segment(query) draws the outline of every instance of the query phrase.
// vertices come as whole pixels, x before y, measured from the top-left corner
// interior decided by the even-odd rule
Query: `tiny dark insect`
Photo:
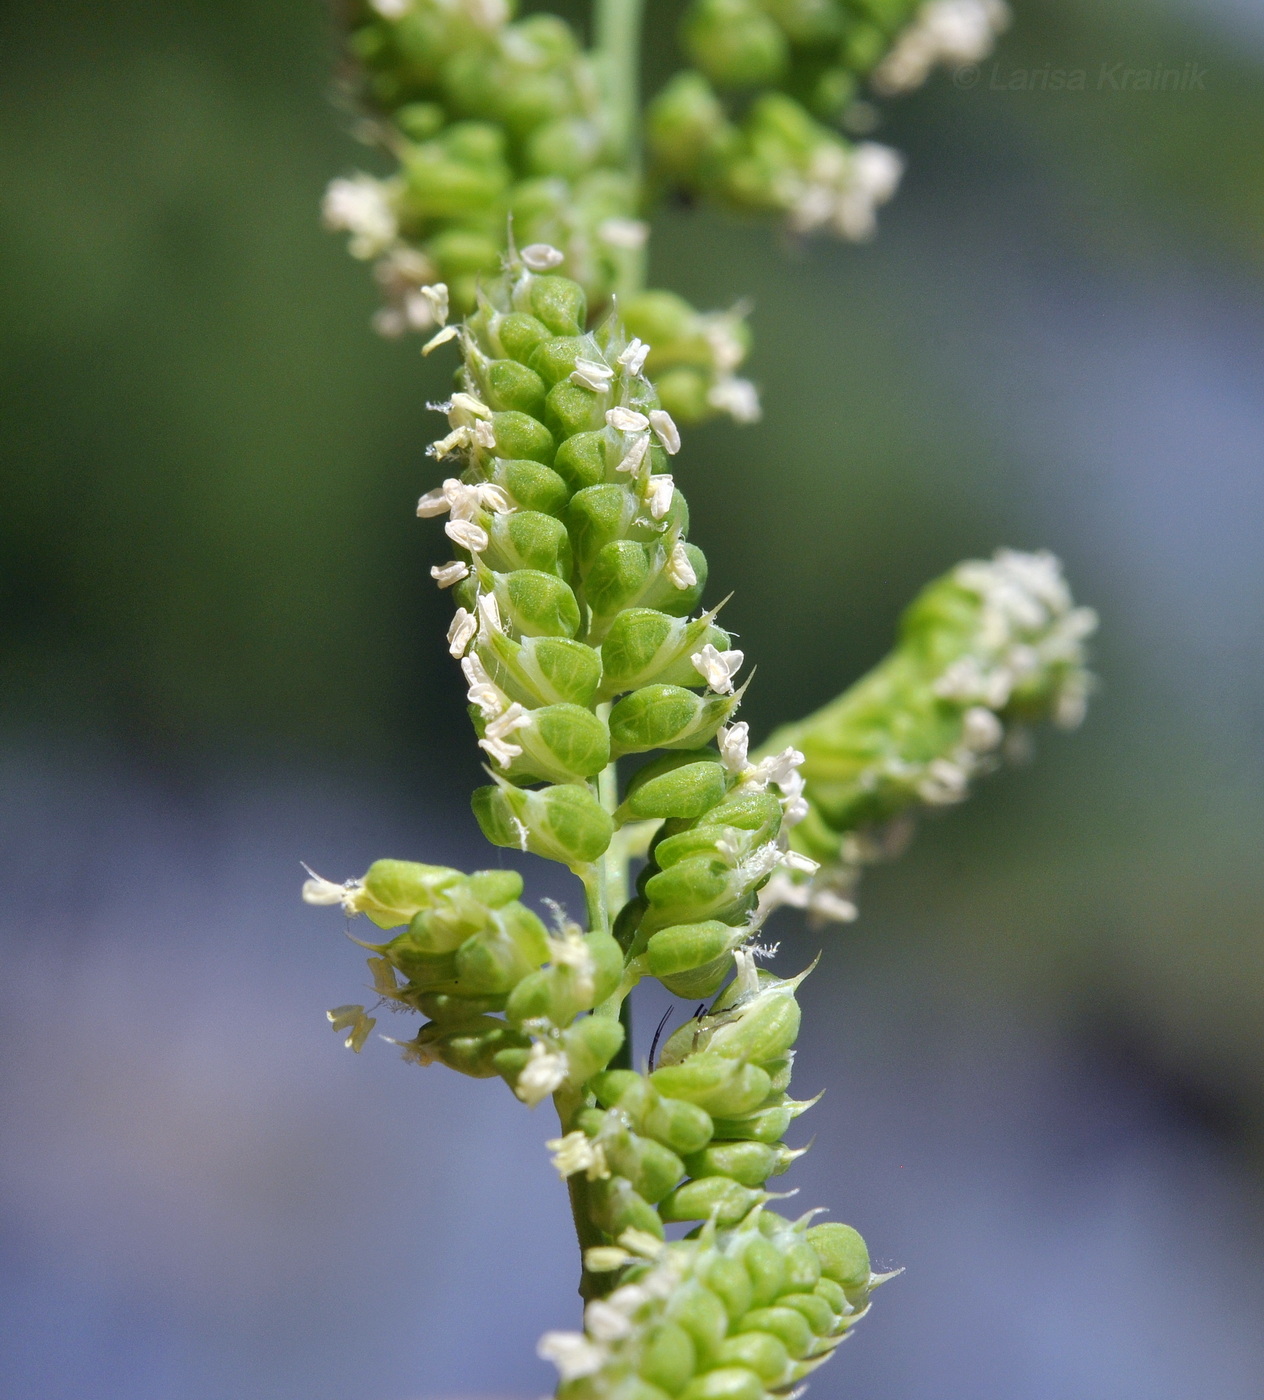
[[[648,1062],[649,1072],[653,1072],[655,1067],[656,1055],[659,1042],[662,1033],[675,1008],[669,1007],[664,1013],[659,1022],[652,1041]]]

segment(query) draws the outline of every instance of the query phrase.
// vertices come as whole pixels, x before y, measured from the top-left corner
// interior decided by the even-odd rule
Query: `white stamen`
[[[485,419],[491,416],[491,409],[478,398],[466,392],[461,391],[454,393],[445,410],[451,414],[462,414],[477,419]]]
[[[384,184],[365,174],[359,174],[349,179],[341,178],[330,181],[322,201],[322,217],[327,228],[350,233],[349,250],[357,259],[367,259],[379,256],[395,240],[398,230],[396,219],[387,197]]]
[[[562,1137],[547,1141],[545,1146],[552,1153],[551,1162],[563,1180],[581,1171],[585,1172],[589,1181],[609,1178],[610,1172],[601,1146],[580,1130],[575,1130]],[[609,1267],[616,1268],[629,1257],[623,1251],[618,1249],[619,1261]]]
[[[522,1101],[533,1107],[555,1091],[564,1083],[570,1068],[564,1053],[548,1050],[543,1042],[537,1041],[532,1045],[528,1061],[520,1073],[515,1089],[515,1095]]]
[[[618,363],[631,375],[635,377],[641,374],[651,349],[649,345],[638,338],[634,338],[618,357]]]
[[[432,351],[454,339],[459,333],[458,326],[450,325],[443,328],[422,347],[422,356],[428,356]]]
[[[619,217],[613,217],[605,220],[598,226],[597,233],[598,238],[609,246],[627,251],[639,251],[646,243],[649,233],[649,226],[644,221]]]
[[[674,455],[679,452],[681,444],[679,432],[672,418],[665,410],[655,409],[648,414],[650,424],[668,455]]]
[[[612,1272],[623,1267],[632,1257],[627,1251],[618,1246],[591,1246],[584,1252],[584,1265],[590,1273],[601,1273]]]
[[[661,520],[666,516],[671,507],[674,495],[674,483],[671,474],[650,475],[649,482],[650,489],[647,503],[651,517],[656,520]]]
[[[489,422],[481,420],[474,425],[473,432],[474,443],[487,450],[494,450],[496,443],[494,426]]]
[[[640,469],[646,458],[650,443],[650,439],[646,433],[634,439],[626,454],[616,467],[616,471],[636,474]]]
[[[1004,731],[1002,723],[990,709],[976,706],[967,710],[963,716],[962,740],[966,747],[975,753],[985,753],[997,747],[1003,739]]]
[[[733,690],[733,677],[744,663],[744,653],[738,649],[721,652],[711,643],[706,643],[700,652],[694,654],[689,658],[695,670],[704,678],[711,689],[722,694],[731,694]]]
[[[744,771],[748,763],[749,725],[743,721],[721,728],[718,734],[718,743],[723,763],[728,771],[735,774]]]
[[[608,410],[605,416],[606,421],[609,426],[621,432],[643,432],[650,427],[650,419],[639,412],[620,406]]]
[[[591,1341],[582,1334],[574,1332],[549,1331],[542,1336],[537,1347],[537,1355],[542,1359],[550,1362],[557,1368],[561,1382],[567,1382],[591,1375],[600,1369],[606,1358],[605,1349]]]
[[[532,272],[543,273],[561,265],[564,260],[564,255],[559,249],[544,243],[533,243],[522,249],[520,254],[523,264]]]
[[[604,363],[578,358],[570,377],[570,382],[598,393],[608,389],[615,372]]]
[[[666,576],[676,589],[682,590],[694,587],[697,583],[697,576],[682,541],[677,540],[664,570]]]
[[[429,306],[434,321],[441,327],[446,325],[450,311],[449,296],[449,290],[445,283],[440,282],[419,288],[421,296]]]
[[[810,876],[816,874],[820,867],[818,862],[798,851],[789,848],[783,853],[782,862],[789,871]]]
[[[340,1032],[347,1030],[349,1033],[344,1043],[347,1048],[359,1053],[376,1023],[376,1019],[365,1014],[365,1008],[361,1005],[344,1005],[326,1012],[328,1020],[335,1031]]]
[[[621,1340],[630,1335],[633,1329],[631,1321],[620,1311],[605,1301],[596,1298],[586,1306],[584,1315],[586,1332],[597,1341],[609,1343]]]
[[[477,630],[478,624],[475,615],[463,607],[456,610],[447,634],[450,653],[453,657],[459,658],[464,655]]]
[[[468,576],[470,571],[468,565],[462,561],[452,561],[447,564],[432,566],[430,570],[431,576],[441,589],[447,589]]]
[[[478,596],[477,605],[482,628],[488,633],[498,633],[504,630],[496,596],[492,593],[483,593]]]
[[[719,380],[708,390],[707,399],[709,405],[730,415],[736,423],[752,424],[760,420],[762,411],[758,390],[750,380],[731,376]]]
[[[469,550],[474,554],[483,553],[489,546],[489,536],[482,527],[470,521],[458,520],[449,520],[445,526],[445,533],[458,545]]]

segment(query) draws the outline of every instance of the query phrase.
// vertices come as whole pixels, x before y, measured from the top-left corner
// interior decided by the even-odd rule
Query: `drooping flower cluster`
[[[1075,606],[1055,557],[1001,549],[991,561],[968,560],[926,588],[902,618],[899,645],[881,664],[822,710],[772,735],[770,751],[790,743],[802,751],[810,810],[791,838],[794,846],[824,867],[813,879],[783,873],[763,895],[766,907],[779,901],[809,908],[821,917],[852,918],[856,911],[848,896],[860,865],[891,852],[892,823],[918,806],[943,807],[965,799],[972,779],[996,766],[1005,752],[1022,753],[1030,726],[1046,721],[1071,729],[1082,721],[1091,684],[1083,645],[1098,623],[1093,610]]]

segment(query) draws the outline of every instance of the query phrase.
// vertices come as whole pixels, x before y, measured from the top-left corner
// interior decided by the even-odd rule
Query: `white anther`
[[[434,489],[424,494],[417,503],[416,514],[422,518],[431,518],[448,512],[451,507],[451,502],[445,485]]]
[[[631,375],[635,377],[641,374],[651,349],[649,345],[638,338],[634,338],[618,357],[618,363]]]
[[[367,1016],[363,1005],[346,1005],[327,1011],[327,1019],[336,1032],[349,1031],[344,1043],[347,1048],[359,1053],[376,1023],[376,1018]]]
[[[396,238],[398,231],[396,219],[383,183],[363,173],[349,179],[341,178],[330,181],[322,201],[322,217],[327,228],[350,233],[349,250],[357,259],[370,259],[385,251]]]
[[[353,915],[358,912],[357,899],[362,887],[359,881],[350,881],[340,885],[322,877],[305,865],[309,877],[303,884],[301,894],[304,902],[316,906],[341,905],[346,913]]]
[[[811,891],[807,904],[809,912],[825,920],[836,922],[850,922],[856,919],[858,911],[854,902],[828,889]]]
[[[704,678],[711,689],[722,694],[731,694],[733,690],[733,678],[744,662],[744,653],[738,649],[721,652],[711,643],[706,643],[701,651],[689,657],[694,669]]]
[[[489,739],[499,740],[516,731],[529,725],[531,721],[530,713],[519,702],[513,702],[499,716],[487,723],[485,733]]]
[[[620,406],[607,411],[605,417],[607,424],[618,431],[625,432],[643,432],[650,427],[650,419],[639,412]]]
[[[532,1045],[528,1060],[519,1075],[515,1090],[516,1097],[532,1107],[554,1092],[565,1082],[569,1069],[565,1053],[549,1050],[543,1042],[537,1040]]]
[[[616,471],[634,474],[639,472],[646,458],[650,443],[649,434],[642,434],[634,439],[626,454],[616,467]]]
[[[483,528],[471,521],[457,520],[449,520],[445,526],[445,533],[457,544],[475,554],[483,553],[489,546],[489,536]]]
[[[508,742],[503,739],[485,737],[478,741],[478,746],[484,750],[501,768],[509,768],[515,758],[520,757],[523,751],[521,747]]]
[[[608,365],[580,358],[576,360],[575,367],[570,376],[570,382],[595,392],[603,392],[608,389],[615,373]]]
[[[537,1354],[540,1358],[553,1364],[557,1368],[561,1382],[567,1382],[591,1375],[600,1370],[606,1359],[607,1354],[605,1348],[591,1341],[581,1333],[572,1332],[549,1331],[542,1336],[537,1346]]]
[[[736,423],[751,424],[760,421],[762,410],[758,390],[750,380],[730,376],[719,380],[707,391],[707,401],[710,406],[730,415]]]
[[[446,325],[450,310],[448,286],[444,283],[440,282],[434,284],[423,286],[419,289],[421,295],[429,306],[433,319],[441,327]]]
[[[752,780],[758,784],[773,783],[785,790],[789,784],[801,787],[802,780],[796,769],[806,760],[804,754],[790,746],[778,754],[761,760],[752,771]]]
[[[677,540],[665,567],[665,575],[675,588],[682,590],[694,587],[697,582],[697,576],[682,541]]]
[[[422,347],[422,354],[427,357],[432,351],[455,338],[459,333],[458,326],[450,325],[443,328]]]
[[[474,425],[473,432],[474,441],[478,446],[490,451],[495,449],[496,443],[494,426],[489,422],[481,420]]]
[[[731,773],[738,774],[746,769],[748,762],[749,726],[743,721],[721,728],[718,734],[718,744],[724,766]]]
[[[474,614],[462,607],[457,609],[447,633],[450,653],[453,657],[459,658],[464,655],[478,628],[478,623]]]
[[[472,439],[471,429],[467,426],[462,425],[454,428],[444,437],[432,443],[427,449],[427,454],[440,460],[456,449],[469,447]]]
[[[645,246],[649,233],[649,226],[644,221],[620,217],[613,217],[605,220],[598,226],[597,237],[608,246],[627,251],[638,251]]]
[[[809,876],[815,875],[821,866],[818,862],[798,851],[789,848],[783,853],[782,864],[792,872]]]
[[[623,1267],[632,1257],[627,1251],[618,1246],[592,1246],[584,1251],[584,1264],[589,1273],[602,1273],[613,1272]]]
[[[647,503],[651,517],[656,520],[664,519],[671,507],[674,494],[674,483],[671,474],[650,475],[649,482],[650,489]]]
[[[917,794],[930,805],[950,805],[965,799],[968,787],[968,773],[959,765],[945,758],[936,758],[928,764],[925,774],[916,785]]]
[[[470,572],[469,566],[462,561],[451,561],[445,564],[432,566],[430,570],[431,576],[441,589],[447,589],[468,576]]]
[[[557,248],[545,243],[533,243],[522,249],[520,254],[522,262],[529,270],[539,273],[546,272],[561,265],[564,260],[564,254]]]
[[[411,9],[413,0],[370,0],[371,6],[379,15],[389,20],[397,20],[401,18]]]
[[[991,710],[980,706],[975,706],[967,710],[963,716],[962,740],[966,747],[975,753],[985,753],[997,747],[1001,742],[1004,735],[1003,724]]]
[[[650,424],[668,455],[674,455],[679,452],[681,444],[679,432],[672,418],[665,410],[655,409],[648,414]]]
[[[504,631],[496,596],[492,593],[483,593],[478,596],[477,604],[480,622],[483,630],[490,634],[498,633]]]
[[[443,410],[450,413],[460,413],[476,419],[483,419],[491,417],[491,409],[477,397],[466,392],[460,391],[453,394],[451,399]]]
[[[580,1171],[585,1172],[589,1181],[606,1179],[611,1175],[601,1146],[580,1130],[575,1130],[562,1137],[547,1141],[545,1146],[551,1153],[552,1164],[564,1180]],[[609,1269],[618,1268],[628,1257],[625,1251],[620,1249],[615,1251],[619,1256],[618,1262],[609,1265]]]
[[[609,1343],[621,1340],[630,1335],[633,1329],[631,1321],[621,1312],[604,1300],[596,1299],[588,1304],[584,1312],[585,1327],[588,1334],[597,1341]]]

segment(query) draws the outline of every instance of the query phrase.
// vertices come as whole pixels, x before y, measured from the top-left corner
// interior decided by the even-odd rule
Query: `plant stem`
[[[612,156],[625,169],[635,189],[630,215],[636,212],[641,204],[640,97],[640,33],[644,0],[595,0],[594,31],[595,49],[608,144]],[[613,250],[617,270],[615,290],[617,299],[626,301],[644,288],[646,259],[644,247],[630,247]]]

